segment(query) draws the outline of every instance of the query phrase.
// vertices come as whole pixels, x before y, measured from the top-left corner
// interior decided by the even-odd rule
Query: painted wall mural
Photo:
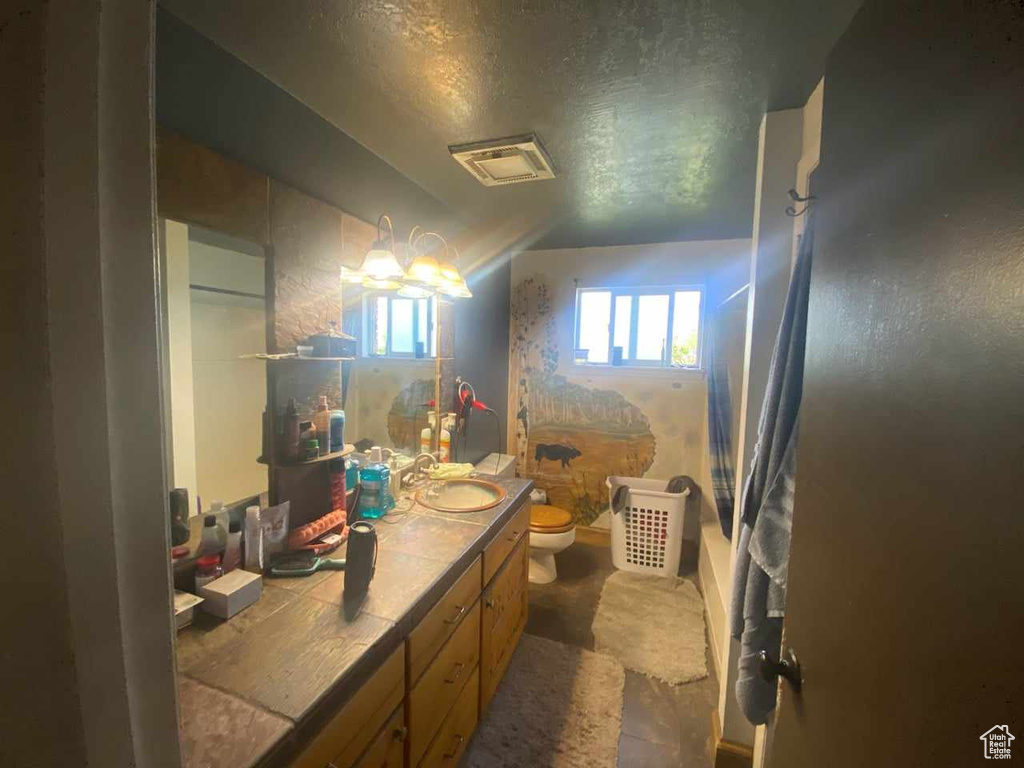
[[[514,415],[515,431],[510,437],[510,449],[517,454],[519,475],[529,478],[548,493],[549,503],[571,511],[579,524],[592,524],[607,506],[607,475],[643,476],[655,461],[656,441],[646,414],[617,391],[582,386],[557,373],[559,358],[553,291],[542,275],[533,275],[514,284],[512,293],[510,361],[510,417]]]

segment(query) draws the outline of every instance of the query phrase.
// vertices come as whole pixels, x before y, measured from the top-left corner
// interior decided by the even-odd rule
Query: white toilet
[[[568,548],[575,540],[575,524],[571,514],[567,511],[550,505],[532,505],[530,516],[529,549],[530,547],[529,582],[543,584],[552,583],[557,578],[557,573],[554,555]]]

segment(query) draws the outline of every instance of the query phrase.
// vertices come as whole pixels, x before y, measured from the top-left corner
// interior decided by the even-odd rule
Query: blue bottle
[[[380,447],[372,447],[370,453],[370,462],[359,469],[359,479],[362,489],[359,500],[359,518],[364,519],[377,519],[382,517],[394,507],[394,501],[390,494],[390,469],[382,460]]]

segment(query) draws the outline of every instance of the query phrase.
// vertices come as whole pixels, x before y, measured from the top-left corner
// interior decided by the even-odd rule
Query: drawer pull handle
[[[495,601],[490,599],[486,600],[485,601],[485,607],[490,609],[495,607]]]
[[[461,661],[455,664],[453,671],[453,677],[444,680],[445,684],[453,684],[460,678],[462,673],[464,669],[464,665]]]
[[[465,739],[461,734],[457,734],[454,741],[453,745],[449,751],[443,754],[443,759],[448,760],[454,758],[462,744],[464,743]]]
[[[396,728],[393,734],[393,740],[397,742],[406,740],[408,733],[408,729],[404,726]]]
[[[448,619],[444,619],[444,623],[451,625],[458,623],[461,618],[466,612],[466,606],[460,605],[456,606],[458,610],[454,617]]]

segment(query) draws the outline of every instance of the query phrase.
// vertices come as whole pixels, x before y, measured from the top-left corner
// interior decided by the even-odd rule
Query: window
[[[401,358],[430,357],[435,356],[436,340],[434,330],[437,326],[437,304],[435,298],[413,299],[384,294],[372,294],[364,297],[364,315],[368,332],[364,336],[364,356]]]
[[[703,288],[675,286],[651,288],[591,288],[578,290],[575,335],[575,363],[580,364],[639,366],[694,369],[700,367],[701,323]]]

